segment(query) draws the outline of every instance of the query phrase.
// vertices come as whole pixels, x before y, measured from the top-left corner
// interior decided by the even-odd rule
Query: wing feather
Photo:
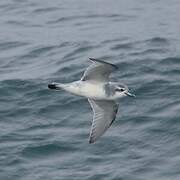
[[[94,115],[93,116],[93,120],[91,128],[90,135],[89,143],[92,143],[96,141],[100,136],[104,134],[106,130],[110,127],[114,120],[115,120],[118,109],[118,104],[115,103],[117,102],[112,101],[108,101],[104,100],[100,101],[99,99],[98,101],[96,100],[88,99],[89,102],[93,110]]]
[[[106,81],[104,82],[108,81],[110,73],[111,73],[117,69],[118,67],[116,65],[102,61],[102,60],[91,58],[89,58],[93,63],[88,67],[84,73],[83,77],[80,79],[83,81],[93,80],[94,81]]]

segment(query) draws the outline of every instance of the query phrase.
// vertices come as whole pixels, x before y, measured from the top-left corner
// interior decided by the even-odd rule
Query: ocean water
[[[180,0],[174,0],[124,0],[120,1],[110,0],[60,0],[0,0],[0,7],[0,180],[153,180],[180,180],[180,20]],[[115,64],[120,68],[114,73],[112,79],[127,84],[131,91],[136,94],[136,98],[121,98],[119,109],[116,120],[104,135],[95,144],[88,144],[88,140],[92,117],[92,111],[86,99],[81,97],[71,95],[63,91],[51,91],[46,86],[51,82],[69,82],[80,79],[85,68],[90,64],[89,57],[99,58]]]

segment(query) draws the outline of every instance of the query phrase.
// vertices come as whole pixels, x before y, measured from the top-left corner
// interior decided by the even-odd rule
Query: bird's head
[[[129,92],[129,90],[127,86],[121,84],[120,86],[119,84],[115,86],[115,92],[116,96],[120,97],[125,96],[135,97],[135,95]]]

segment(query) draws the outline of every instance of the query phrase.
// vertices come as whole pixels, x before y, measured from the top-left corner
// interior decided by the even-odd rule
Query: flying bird
[[[101,136],[102,136],[115,120],[118,109],[118,103],[115,101],[124,96],[136,97],[130,93],[127,86],[116,82],[110,82],[109,77],[111,73],[119,68],[115,65],[98,59],[92,58],[88,58],[93,62],[85,71],[81,79],[73,82],[64,84],[60,83],[53,82],[47,86],[51,89],[60,90],[64,90],[71,93],[75,95],[87,97],[93,111],[93,119],[89,139],[89,143],[93,143]]]

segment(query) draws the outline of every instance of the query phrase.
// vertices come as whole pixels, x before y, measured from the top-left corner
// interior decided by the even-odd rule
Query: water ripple
[[[32,1],[14,0],[12,1],[0,1],[1,32],[0,51],[1,56],[0,71],[0,158],[0,179],[29,180],[33,179],[37,180],[48,179],[57,180],[61,179],[65,180],[72,179],[79,180],[92,179],[135,179],[139,180],[150,179],[166,180],[171,179],[179,179],[179,167],[180,163],[179,142],[180,137],[179,128],[180,124],[179,117],[180,103],[179,99],[180,79],[180,60],[179,51],[180,47],[179,28],[179,1],[148,1],[144,4],[140,1],[110,1],[104,0],[102,4],[95,1],[57,1],[40,0]],[[91,108],[86,98],[74,96],[63,91],[53,91],[48,89],[47,85],[54,81],[64,83],[80,79],[85,69],[90,64],[89,57],[100,58],[117,65],[120,69],[112,74],[112,79],[127,84],[131,92],[136,93],[136,98],[122,98],[119,102],[119,109],[116,120],[104,135],[95,144],[88,144],[89,133],[93,116]]]

